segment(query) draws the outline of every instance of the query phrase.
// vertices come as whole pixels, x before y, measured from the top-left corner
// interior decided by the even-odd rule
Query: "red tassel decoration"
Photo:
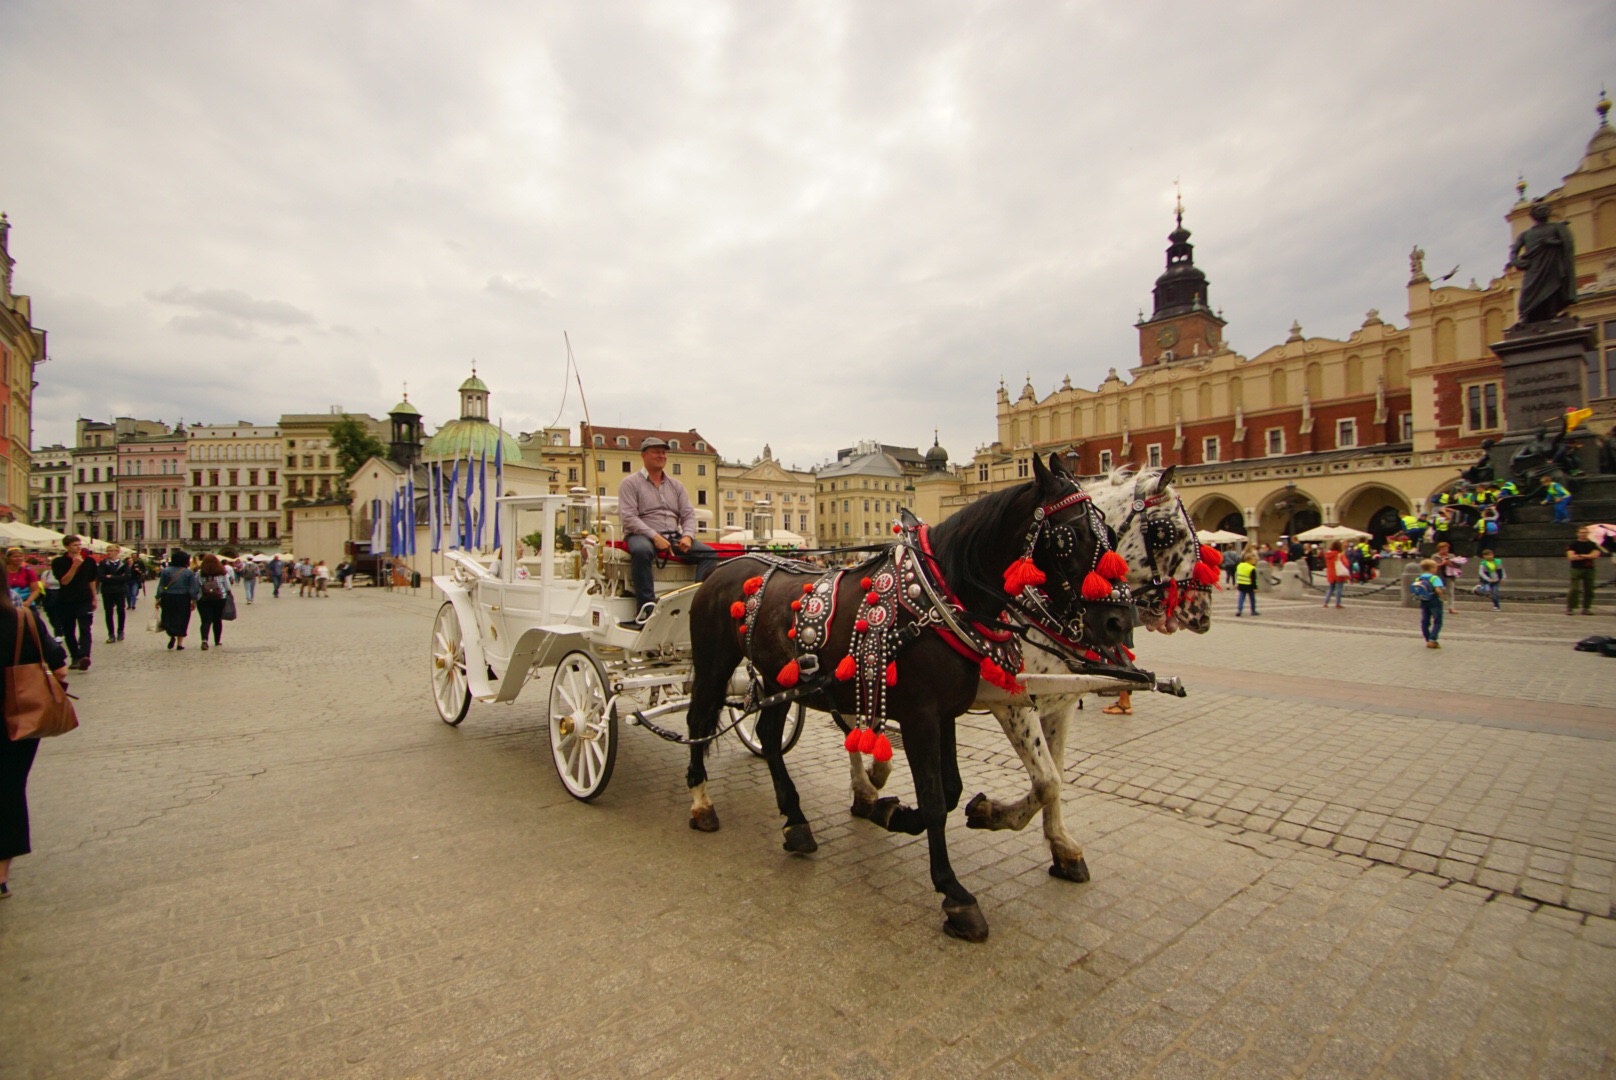
[[[743,592],[748,596],[755,594],[762,587],[763,579],[760,575],[746,579],[743,585]]]
[[[860,587],[865,590],[871,589],[873,583],[870,577],[863,577],[860,583]]]
[[[860,729],[854,728],[848,732],[844,740],[844,750],[850,753],[858,753],[858,747],[859,733]]]
[[[1092,649],[1086,649],[1083,654],[1085,659],[1094,662],[1098,662],[1102,660],[1101,654]]]
[[[1166,587],[1165,606],[1164,613],[1166,617],[1170,618],[1178,606],[1179,600],[1179,588],[1176,580],[1169,580]]]
[[[979,672],[982,678],[989,683],[1014,695],[1022,693],[1024,689],[1017,681],[995,662],[988,658],[984,658],[980,664]]]
[[[790,606],[793,611],[800,611],[802,608],[802,601],[799,599],[795,599],[791,602]]]
[[[892,527],[892,532],[895,534],[900,534],[902,530],[900,525],[894,524]]]
[[[856,632],[861,633],[867,632],[869,628],[869,622],[863,618],[856,620],[854,628]]]
[[[891,760],[893,751],[890,740],[883,734],[875,737],[872,755],[876,762],[886,762]]]
[[[1119,645],[1118,647],[1122,653],[1126,655],[1129,661],[1135,660],[1135,653],[1125,645]]]
[[[797,631],[795,627],[793,627],[787,630],[787,637],[790,639],[795,639],[797,636]]]
[[[873,606],[879,603],[880,598],[878,594],[872,590],[866,594],[866,603]]]
[[[838,680],[845,681],[852,679],[857,674],[857,663],[852,655],[843,656],[836,669],[835,675]]]
[[[1097,573],[1091,571],[1085,577],[1081,590],[1081,596],[1086,600],[1093,602],[1103,601],[1110,597],[1112,590],[1112,584]]]
[[[803,594],[808,594],[814,592],[814,585],[811,583],[804,583],[802,587]]]
[[[1128,569],[1126,562],[1115,550],[1105,552],[1100,559],[1096,567],[1096,572],[1110,581],[1121,581],[1127,577]]]
[[[898,681],[898,675],[896,661],[891,661],[887,666],[885,676],[885,685],[890,688],[896,686]]]
[[[1199,561],[1217,569],[1221,569],[1222,563],[1222,554],[1214,547],[1210,545],[1202,545],[1200,550]]]
[[[730,608],[730,613],[733,618],[738,620],[746,618],[746,606],[744,602],[740,601],[734,601]]]
[[[1003,574],[1004,591],[1011,596],[1018,596],[1025,587],[1043,584],[1046,580],[1046,575],[1036,565],[1031,558],[1023,556],[1011,564]]]
[[[776,676],[776,681],[782,688],[788,688],[797,684],[800,677],[800,669],[797,661],[793,659],[784,666]]]
[[[859,734],[859,742],[858,749],[860,753],[869,754],[873,752],[875,748],[877,740],[877,736],[873,730],[869,728],[861,728]]]
[[[1194,580],[1201,585],[1212,585],[1218,582],[1220,574],[1219,570],[1204,562],[1197,562],[1192,573]]]

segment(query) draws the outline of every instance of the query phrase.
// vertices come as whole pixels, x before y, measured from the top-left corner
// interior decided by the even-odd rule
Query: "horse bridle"
[[[1083,613],[1090,604],[1101,603],[1130,604],[1132,599],[1125,581],[1115,582],[1111,598],[1104,601],[1084,601],[1078,583],[1094,571],[1105,552],[1114,550],[1109,528],[1091,496],[1073,484],[1074,491],[1036,509],[1023,544],[1023,556],[1035,560],[1040,548],[1052,555],[1056,569],[1046,571],[1046,587],[1051,586],[1058,599],[1059,612],[1052,609],[1049,593],[1044,589],[1029,587],[1010,600],[1010,606],[1030,621],[1056,630],[1066,637],[1081,637]],[[1079,536],[1073,524],[1079,512],[1085,515],[1096,539],[1090,564],[1073,572],[1067,568],[1078,550]],[[1059,522],[1054,516],[1074,507],[1082,509]]]
[[[1170,578],[1171,568],[1164,571],[1159,565],[1159,557],[1178,543],[1181,535],[1195,536],[1195,529],[1186,509],[1180,501],[1178,516],[1182,522],[1170,517],[1147,517],[1141,530],[1147,566],[1151,575],[1148,581],[1134,596],[1135,603],[1150,614],[1167,618],[1178,605],[1178,595],[1191,590],[1210,592],[1210,586],[1200,584],[1193,576],[1194,560],[1190,565],[1190,576],[1180,579]],[[1174,496],[1165,491],[1159,491],[1153,496],[1141,496],[1136,492],[1127,516],[1117,531],[1119,536],[1125,533],[1135,520]],[[1186,530],[1183,534],[1179,532],[1180,526]]]

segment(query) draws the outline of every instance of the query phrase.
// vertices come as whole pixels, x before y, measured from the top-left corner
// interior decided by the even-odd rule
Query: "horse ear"
[[[1050,488],[1052,476],[1045,464],[1041,455],[1034,453],[1032,456],[1033,478],[1040,490],[1046,491]]]
[[[1157,492],[1164,492],[1171,483],[1177,465],[1169,465],[1160,472],[1156,488]]]
[[[1054,476],[1072,479],[1073,474],[1062,459],[1058,452],[1051,452],[1049,459],[1049,465],[1050,471]]]

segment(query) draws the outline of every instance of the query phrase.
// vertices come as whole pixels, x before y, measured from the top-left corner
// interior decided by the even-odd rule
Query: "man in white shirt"
[[[641,442],[643,469],[622,480],[619,490],[619,512],[630,557],[638,613],[633,624],[643,623],[656,603],[652,564],[659,555],[697,563],[697,581],[704,580],[716,566],[716,555],[709,546],[695,539],[696,513],[680,481],[665,472],[669,443],[652,435]]]

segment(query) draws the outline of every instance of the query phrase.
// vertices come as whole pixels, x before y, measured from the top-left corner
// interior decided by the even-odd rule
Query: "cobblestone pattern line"
[[[432,602],[369,592],[245,609],[220,652],[167,654],[148,637],[98,649],[95,669],[80,677],[85,729],[43,747],[32,786],[36,853],[15,865],[16,896],[0,907],[0,1077],[949,1076],[1595,1076],[1616,1068],[1616,922],[1263,831],[1143,800],[1171,771],[1145,764],[1134,792],[1068,791],[1067,821],[1085,843],[1095,880],[1079,886],[1049,878],[1039,835],[949,830],[957,870],[981,898],[994,937],[976,948],[943,937],[922,843],[848,819],[845,767],[835,732],[814,724],[788,759],[822,848],[811,860],[784,857],[767,770],[731,741],[714,758],[711,788],[725,828],[710,837],[686,828],[682,751],[627,731],[610,791],[592,806],[565,797],[547,759],[541,685],[508,707],[476,706],[460,730],[437,722],[426,694],[424,647]],[[1253,712],[1275,777],[1302,768],[1319,729],[1278,725],[1278,705],[1231,695],[1140,699],[1132,728],[1084,714],[1076,746],[1120,757],[1131,746],[1195,762],[1212,719],[1168,719],[1164,706]],[[1450,724],[1462,737],[1416,734],[1442,775],[1514,767],[1503,749],[1472,750],[1473,739],[1514,739],[1552,763],[1562,740],[1588,750],[1608,743]],[[1012,791],[1025,780],[1003,757],[1003,737],[972,720],[963,728],[966,790]],[[1338,753],[1361,756],[1409,718],[1325,718],[1368,726],[1343,732]],[[1238,766],[1241,735],[1201,769],[1209,792]],[[1340,806],[1368,790],[1345,785]]]

